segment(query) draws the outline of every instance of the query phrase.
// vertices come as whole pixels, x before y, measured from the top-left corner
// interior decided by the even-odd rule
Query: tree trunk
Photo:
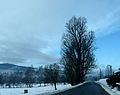
[[[55,81],[54,84],[55,90],[57,90],[56,83]]]
[[[71,79],[71,85],[73,86],[74,85],[73,80],[73,76]]]
[[[76,78],[76,84],[79,84],[80,82],[81,77],[80,76],[80,69],[78,65],[76,72],[76,76],[77,80]]]

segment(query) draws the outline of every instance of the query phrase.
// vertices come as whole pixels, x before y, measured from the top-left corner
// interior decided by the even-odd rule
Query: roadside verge
[[[76,88],[85,84],[87,82],[85,82],[74,86],[72,86],[69,88],[62,90],[58,91],[60,90],[50,93],[46,93],[40,94],[38,95],[61,95],[66,92],[68,92]]]
[[[108,94],[113,95],[119,95],[115,93],[109,88],[105,85],[99,82],[95,82],[102,87]]]

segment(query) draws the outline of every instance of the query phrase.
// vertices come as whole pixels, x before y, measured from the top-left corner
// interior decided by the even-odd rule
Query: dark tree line
[[[11,88],[11,86],[14,87],[16,86],[17,88],[19,86],[20,88],[20,84],[24,81],[21,79],[23,79],[22,75],[24,74],[21,72],[15,72],[13,73],[0,73],[0,85],[3,87],[7,87]]]
[[[95,61],[94,49],[95,51],[94,40],[94,32],[92,31],[88,31],[87,28],[86,24],[87,22],[86,18],[82,17],[76,18],[77,17],[73,17],[73,18],[69,20],[69,21],[66,25],[66,33],[64,33],[62,40],[62,56],[61,61],[64,66],[66,76],[66,80],[73,85],[76,84],[78,84],[84,81],[84,78],[88,71],[89,71],[96,66],[95,65],[94,63]]]
[[[63,81],[64,80],[58,79],[64,75],[60,72],[64,72],[59,69],[60,68],[58,64],[50,64],[52,65],[48,65],[44,67],[40,66],[42,67],[39,67],[39,69],[36,69],[32,67],[29,67],[25,72],[21,72],[17,71],[19,72],[5,73],[0,73],[0,86],[3,87],[10,87],[8,88],[15,87],[23,87],[25,85],[27,87],[33,87],[33,84],[40,84],[41,87],[41,83],[47,84],[48,83],[49,83],[55,86],[55,89],[57,89],[56,85],[59,81],[59,83]]]

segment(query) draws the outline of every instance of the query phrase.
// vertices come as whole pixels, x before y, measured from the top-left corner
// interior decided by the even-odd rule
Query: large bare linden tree
[[[61,61],[63,64],[65,68],[65,73],[67,81],[71,83],[72,85],[77,84],[78,84],[84,81],[84,78],[88,71],[89,71],[96,66],[95,65],[94,63],[95,61],[94,49],[95,51],[94,40],[94,32],[92,31],[88,31],[87,28],[86,24],[87,22],[86,18],[82,17],[76,18],[77,17],[72,17],[72,20],[71,18],[67,24],[66,22],[66,31],[63,36],[62,39],[62,57]]]

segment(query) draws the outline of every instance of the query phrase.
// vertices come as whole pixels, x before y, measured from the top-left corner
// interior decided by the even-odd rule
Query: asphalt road
[[[93,82],[89,82],[84,84],[83,85],[70,90],[68,90],[64,92],[56,94],[53,95],[110,95],[98,84]]]

